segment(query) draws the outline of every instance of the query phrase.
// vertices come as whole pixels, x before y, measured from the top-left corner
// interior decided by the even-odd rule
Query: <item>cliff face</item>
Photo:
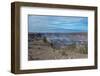
[[[30,34],[29,35],[29,40],[30,40],[34,39],[32,40],[36,39],[40,39],[44,40],[49,43],[52,44],[53,47],[56,48],[61,48],[68,45],[74,45],[72,44],[78,45],[87,44],[87,39],[88,41],[87,34],[88,33],[32,33]]]
[[[44,38],[45,37],[49,39],[53,39],[56,40],[56,39],[68,41],[87,41],[87,33],[30,33],[28,34],[28,38],[32,39],[30,38],[35,39],[33,38],[37,39],[40,38]]]

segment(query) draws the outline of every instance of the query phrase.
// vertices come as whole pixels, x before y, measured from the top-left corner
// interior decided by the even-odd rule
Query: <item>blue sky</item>
[[[88,17],[82,17],[68,16],[49,16],[35,15],[29,15],[28,18],[28,32],[41,32],[45,33],[49,32],[49,33],[53,32],[57,33],[56,32],[58,33],[59,31],[59,33],[62,32],[66,33],[69,32],[67,33],[72,32],[87,32],[88,30]]]

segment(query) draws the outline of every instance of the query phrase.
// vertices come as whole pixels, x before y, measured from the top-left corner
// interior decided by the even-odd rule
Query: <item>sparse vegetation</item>
[[[46,43],[47,42],[47,38],[45,37],[43,37],[43,41]]]
[[[80,48],[80,53],[85,54],[89,53],[88,52],[88,49],[87,44],[84,44],[83,47]]]
[[[36,36],[36,33],[33,37],[31,33],[32,38],[28,38],[30,39],[28,45],[29,54],[28,59],[31,60],[38,60],[53,59],[67,59],[72,58],[70,59],[81,58],[87,58],[88,48],[87,43],[79,44],[81,43],[77,44],[76,43],[75,41],[71,41],[70,45],[69,43],[68,45],[67,41],[62,41],[67,39],[61,39],[63,40],[59,39],[55,39],[49,40],[50,38],[45,37],[47,36],[42,37],[42,35],[38,34],[38,36]],[[71,37],[75,37],[78,34],[73,35],[75,34],[71,34]],[[86,34],[85,34],[81,36],[86,36]],[[53,36],[49,34],[48,36]],[[66,33],[65,36],[66,37],[67,37]],[[55,34],[52,35],[54,36],[57,34],[53,35]]]
[[[67,51],[62,51],[61,54],[65,56],[67,56],[69,55],[65,52]]]
[[[74,51],[76,48],[76,44],[73,42],[72,44],[67,46],[68,50],[70,50]]]

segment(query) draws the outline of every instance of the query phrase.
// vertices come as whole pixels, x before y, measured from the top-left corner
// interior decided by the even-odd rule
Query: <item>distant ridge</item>
[[[76,32],[72,33],[74,32],[70,33],[72,32],[68,33],[61,33],[63,32],[59,33],[52,33],[46,32],[48,33],[40,33],[41,34],[69,34],[74,35],[72,34],[76,35],[74,34],[80,34],[78,35],[83,34],[87,35],[89,33],[85,32]],[[40,34],[38,33],[40,32],[28,32],[28,34]]]

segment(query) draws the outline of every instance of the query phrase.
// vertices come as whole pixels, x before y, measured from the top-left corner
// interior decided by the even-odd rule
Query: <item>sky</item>
[[[51,33],[52,32],[57,33],[61,33],[64,32],[62,33],[77,32],[87,32],[88,30],[88,17],[84,17],[72,16],[52,16],[38,15],[29,15],[28,18],[28,32],[32,32],[45,33]]]

